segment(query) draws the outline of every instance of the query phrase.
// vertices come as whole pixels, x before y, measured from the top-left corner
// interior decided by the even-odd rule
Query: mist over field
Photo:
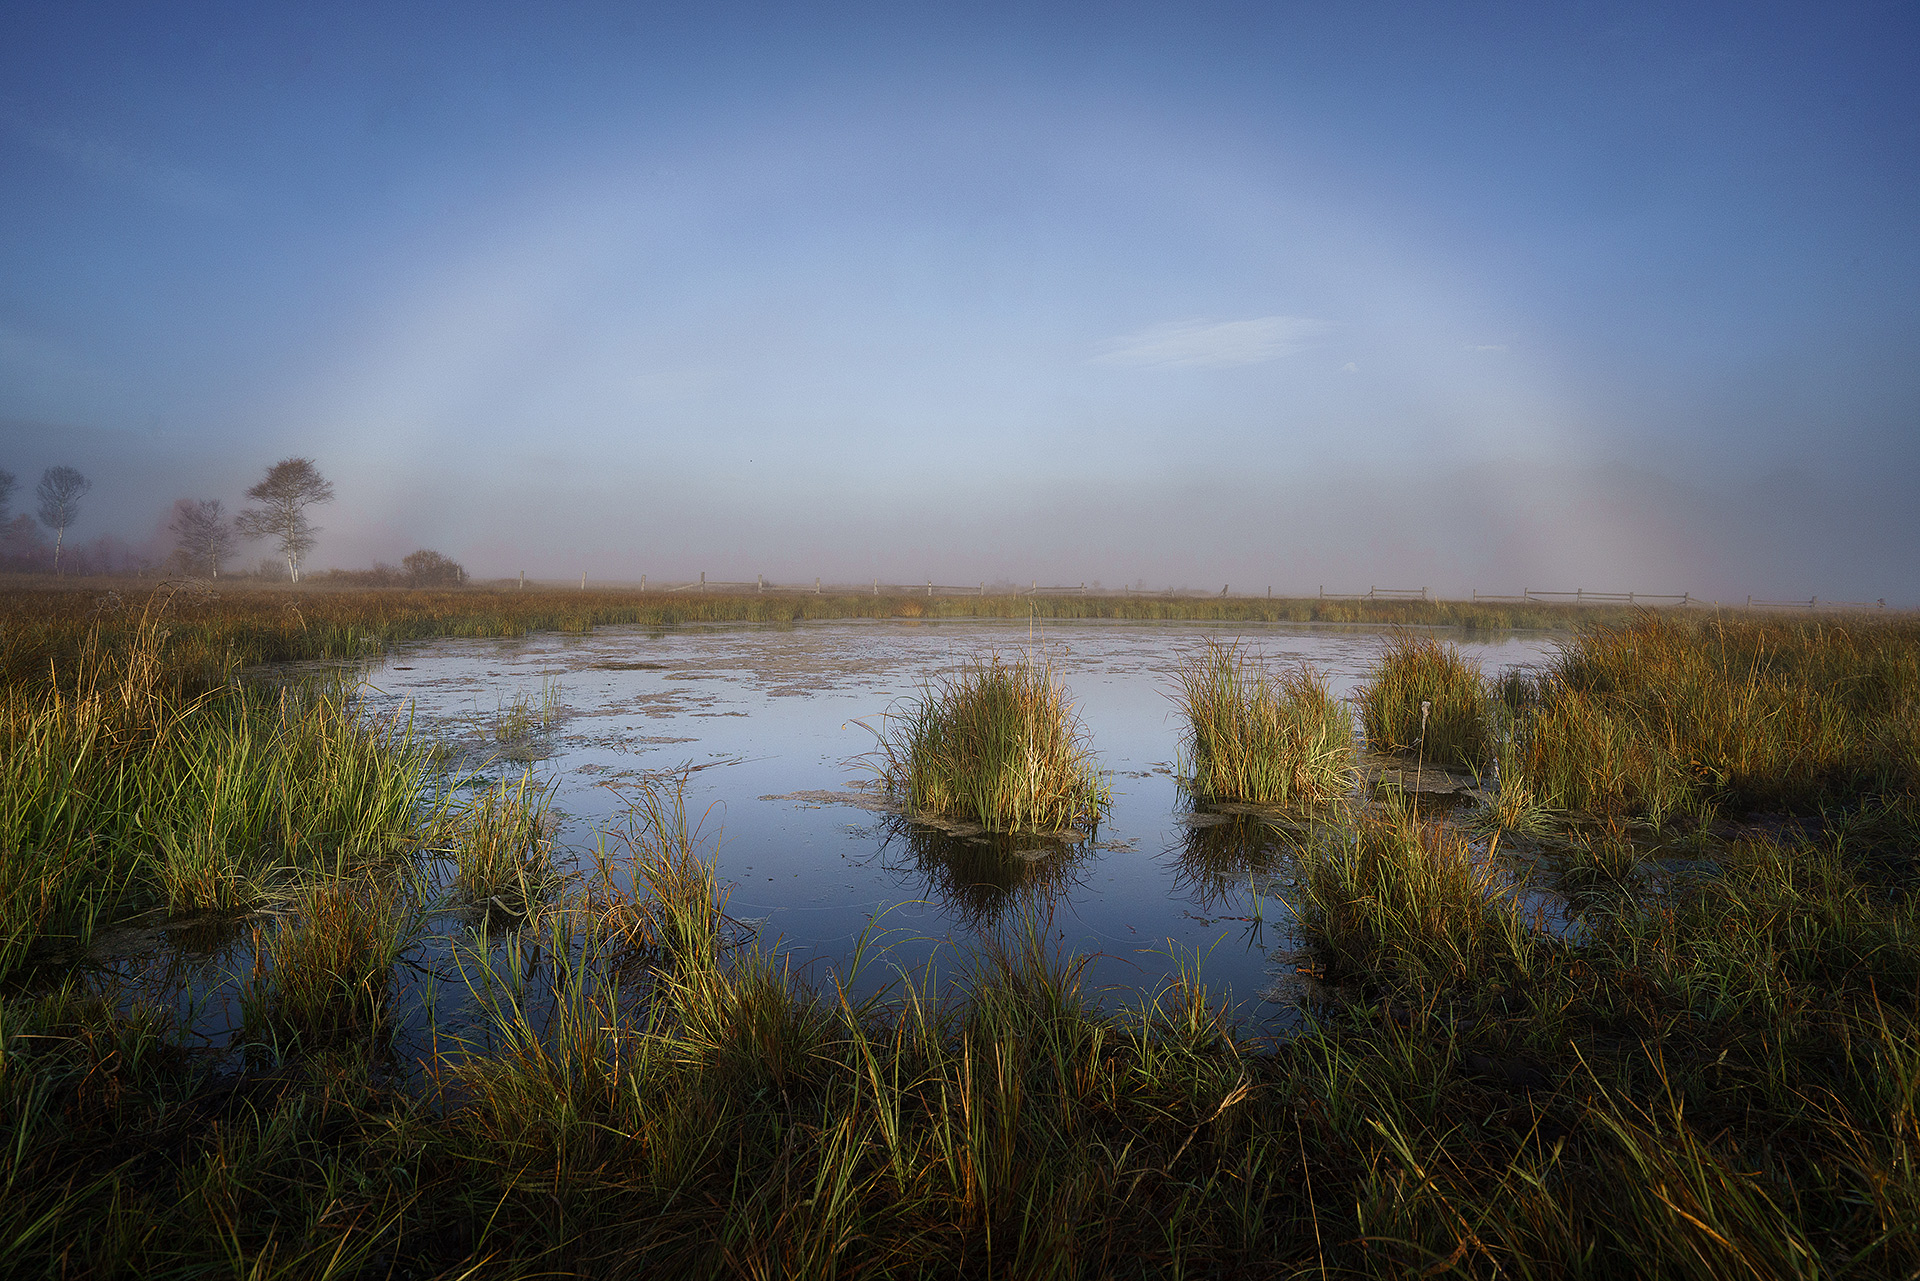
[[[276,459],[309,456],[336,487],[310,566],[363,567],[431,547],[483,577],[778,580],[1098,583],[1304,593],[1426,586],[1448,595],[1573,589],[1919,602],[1920,166],[1913,10],[1606,9],[1554,15],[1519,6],[1412,15],[1398,7],[786,12],[739,6],[684,15],[585,6],[534,16],[492,9],[181,18],[112,7],[21,14],[0,60],[11,89],[0,111],[0,459],[23,513],[43,468],[76,465],[95,483],[70,534],[164,561],[174,500],[220,498],[230,513]]]

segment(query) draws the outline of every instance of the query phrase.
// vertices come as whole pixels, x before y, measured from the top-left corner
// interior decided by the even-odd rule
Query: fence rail
[[[1869,602],[1820,601],[1817,597],[1811,597],[1806,600],[1765,600],[1747,596],[1746,607],[1755,609],[1858,610],[1885,610],[1887,606],[1884,598]]]
[[[1366,593],[1329,593],[1321,586],[1318,592],[1318,599],[1335,600],[1414,600],[1425,601],[1429,599],[1429,591],[1428,587],[1412,588],[1383,588],[1372,585]]]
[[[1578,589],[1572,592],[1560,591],[1544,591],[1523,587],[1522,601],[1538,601],[1545,603],[1556,601],[1572,601],[1576,603],[1633,604],[1674,603],[1691,606],[1696,600],[1690,593],[1672,594],[1657,594],[1633,592],[1601,592]],[[1476,593],[1476,599],[1492,599],[1478,597]]]

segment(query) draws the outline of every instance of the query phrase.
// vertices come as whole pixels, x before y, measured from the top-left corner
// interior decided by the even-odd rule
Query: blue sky
[[[362,565],[431,545],[485,574],[1022,580],[1503,590],[1558,586],[1920,600],[1920,340],[1920,14],[1913,5],[1463,6],[519,6],[214,7],[9,5],[0,75],[0,465],[24,477],[71,462],[97,482],[74,536],[150,537],[174,497],[220,497],[232,507],[271,461],[305,453],[337,483],[314,564]]]

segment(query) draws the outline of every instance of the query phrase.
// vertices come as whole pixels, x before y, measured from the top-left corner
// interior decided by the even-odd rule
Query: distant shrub
[[[414,587],[450,587],[462,585],[468,580],[467,571],[458,563],[435,551],[420,549],[403,558],[402,566],[408,585]]]

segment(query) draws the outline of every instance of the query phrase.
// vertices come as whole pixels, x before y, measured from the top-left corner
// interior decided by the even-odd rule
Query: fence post
[[[1421,599],[1425,602],[1428,598],[1428,588],[1424,585],[1421,589]]]
[[[764,580],[762,575],[756,574],[756,590],[757,594],[764,594]]]
[[[985,585],[983,580],[981,581],[978,596],[984,597],[985,592],[984,589]]]
[[[700,574],[699,590],[704,593],[706,584],[706,574],[704,570]]]
[[[1085,597],[1086,594],[1086,585],[1084,579],[1080,586],[1080,594]]]
[[[821,594],[821,581],[819,575],[816,578],[815,594],[817,595]]]
[[[644,573],[641,578],[640,589],[641,594],[645,594],[647,587],[647,577]]]
[[[523,569],[519,574],[519,590],[524,591],[525,581],[525,572]]]
[[[927,585],[927,596],[931,598],[934,595],[932,579],[929,579]]]
[[[873,580],[873,588],[872,593],[876,598],[878,595],[878,584],[877,578]]]
[[[586,586],[587,574],[584,569],[581,578],[581,590],[585,590]]]

